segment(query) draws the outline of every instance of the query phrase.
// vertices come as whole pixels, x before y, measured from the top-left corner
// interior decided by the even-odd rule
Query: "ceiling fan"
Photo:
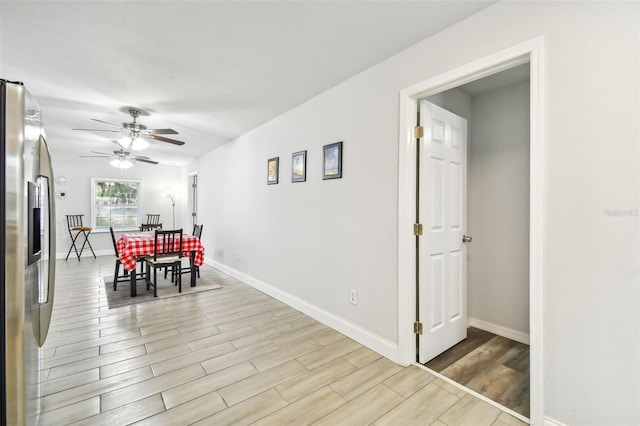
[[[125,136],[118,140],[123,149],[127,149],[130,145],[133,150],[141,150],[148,147],[148,143],[145,139],[151,139],[176,145],[184,145],[185,142],[161,136],[163,134],[178,134],[178,132],[172,129],[149,129],[144,125],[137,122],[137,118],[141,115],[141,111],[129,107],[128,112],[134,120],[130,123],[123,123],[122,126],[96,119],[91,120],[109,125],[119,130],[95,129],[71,129],[76,130],[98,132],[102,132],[125,133]]]
[[[91,155],[79,156],[82,158],[112,158],[110,162],[111,165],[117,168],[124,169],[132,167],[135,162],[138,161],[147,163],[152,164],[159,164],[158,162],[150,159],[149,157],[132,155],[127,151],[122,148],[119,150],[114,150],[112,154],[94,151],[90,152],[100,155]]]

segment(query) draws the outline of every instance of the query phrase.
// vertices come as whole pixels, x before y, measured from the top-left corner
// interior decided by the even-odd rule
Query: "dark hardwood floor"
[[[529,346],[470,326],[467,338],[447,351],[425,364],[429,368],[529,418],[530,383],[529,378]]]

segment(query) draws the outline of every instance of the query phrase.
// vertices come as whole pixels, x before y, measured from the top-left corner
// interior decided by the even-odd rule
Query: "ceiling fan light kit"
[[[110,164],[114,167],[121,169],[127,169],[132,167],[134,163],[127,158],[115,158],[110,161]]]
[[[131,145],[133,150],[138,151],[143,150],[149,147],[149,143],[145,140],[143,138],[137,137],[132,140],[132,145]]]
[[[135,151],[140,151],[145,149],[149,147],[149,143],[142,138],[134,135],[129,135],[121,138],[117,141],[120,146],[125,149],[131,147]]]

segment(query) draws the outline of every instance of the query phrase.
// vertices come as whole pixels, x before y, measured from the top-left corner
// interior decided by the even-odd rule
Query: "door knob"
[[[472,238],[471,236],[463,235],[462,240],[463,243],[467,243],[472,242]]]

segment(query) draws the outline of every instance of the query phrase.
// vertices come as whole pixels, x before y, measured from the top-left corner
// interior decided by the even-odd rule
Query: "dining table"
[[[120,261],[125,269],[131,273],[131,297],[137,296],[137,277],[136,268],[138,260],[144,256],[153,254],[155,250],[155,236],[154,232],[137,232],[133,233],[123,233],[116,243]],[[182,248],[183,256],[188,257],[190,262],[190,283],[191,287],[196,287],[196,268],[193,266],[202,266],[204,262],[204,248],[199,238],[189,234],[182,234]]]

